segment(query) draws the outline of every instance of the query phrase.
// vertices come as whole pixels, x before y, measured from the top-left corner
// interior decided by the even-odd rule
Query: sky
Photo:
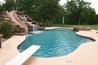
[[[98,15],[98,0],[86,0],[84,1],[91,2],[91,5],[90,6],[95,9],[95,10]],[[66,4],[66,0],[61,0],[60,3],[62,6],[65,2]]]
[[[0,0],[0,2],[3,2],[5,0]]]
[[[98,0],[85,0],[92,3],[91,4],[90,6],[95,9],[95,10],[98,15]],[[61,0],[60,3],[62,6],[65,2],[66,4],[66,0]],[[4,0],[0,0],[2,3],[3,1]]]

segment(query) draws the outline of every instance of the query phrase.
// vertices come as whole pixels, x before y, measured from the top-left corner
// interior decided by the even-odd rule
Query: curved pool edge
[[[52,64],[59,65],[66,65],[64,64],[71,65],[75,65],[73,64],[78,65],[97,65],[98,64],[97,59],[98,61],[97,57],[98,59],[98,35],[96,30],[93,30],[89,31],[80,31],[76,33],[78,35],[90,38],[97,40],[93,42],[88,42],[88,43],[80,45],[75,51],[67,55],[59,57],[49,58],[36,58],[32,57],[32,60],[31,65],[35,64],[36,65],[54,65]]]
[[[80,36],[86,37],[91,39],[94,40],[95,42],[98,41],[98,39],[95,36],[93,36],[93,34],[97,34],[97,30],[91,30],[91,31],[79,31],[79,32],[76,32],[76,34]],[[93,33],[90,33],[90,32],[93,32]],[[85,32],[87,32],[86,34]],[[90,33],[90,34],[89,33]],[[89,35],[88,34],[89,34]]]
[[[18,48],[19,51],[22,52],[28,48],[32,45],[41,45],[42,46],[33,56],[33,57],[50,58],[59,57],[67,55],[71,53],[82,44],[87,42],[91,42],[95,40],[82,36],[76,35],[76,31],[74,31],[71,29],[66,29],[60,28],[62,29],[58,28],[57,29],[47,30],[46,30],[42,33],[37,34],[35,33],[31,34],[31,31],[30,34],[27,35],[27,38]],[[63,41],[64,44],[62,44]],[[49,45],[47,45],[48,42]],[[59,39],[59,43],[58,41]],[[44,44],[43,42],[44,40]],[[64,47],[65,45],[65,49]],[[53,37],[54,36],[56,37]],[[72,41],[73,40],[75,41]],[[69,46],[71,47],[68,47]],[[53,50],[54,49],[56,50]],[[63,51],[65,52],[62,52]]]

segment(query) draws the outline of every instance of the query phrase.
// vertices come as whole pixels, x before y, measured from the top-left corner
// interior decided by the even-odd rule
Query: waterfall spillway
[[[29,33],[39,34],[43,32],[44,31],[40,31],[37,29],[39,29],[38,25],[34,24],[31,23],[33,22],[27,22],[28,24],[32,26],[32,31]]]
[[[37,31],[38,29],[38,25],[34,24],[31,23],[33,22],[27,22],[28,24],[32,26],[32,31]]]
[[[37,31],[38,29],[38,25],[32,24],[32,29],[33,31]]]

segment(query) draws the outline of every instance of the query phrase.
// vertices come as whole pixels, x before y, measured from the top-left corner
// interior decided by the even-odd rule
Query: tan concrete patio
[[[96,40],[95,42],[91,42],[83,44],[76,50],[73,52],[67,55],[61,57],[51,58],[36,58],[32,57],[27,60],[24,64],[25,65],[98,65],[98,35],[95,30],[91,30],[93,31],[81,31],[76,33],[79,35],[80,35],[92,38]],[[0,49],[0,65],[3,65],[19,54],[18,49],[17,51],[17,46],[25,40],[26,36],[14,36],[12,37],[8,40],[2,43],[3,45],[2,49]]]
[[[5,65],[5,63],[6,63],[15,57],[19,54],[19,51],[17,50],[17,46],[25,40],[26,36],[12,36],[11,38],[6,41],[2,43],[2,48],[0,50],[0,65]]]

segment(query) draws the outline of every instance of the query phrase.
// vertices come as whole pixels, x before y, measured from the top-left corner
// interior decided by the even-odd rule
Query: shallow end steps
[[[23,52],[21,53],[17,56],[7,63],[4,65],[21,65],[30,57],[42,46],[33,45],[31,46]]]

